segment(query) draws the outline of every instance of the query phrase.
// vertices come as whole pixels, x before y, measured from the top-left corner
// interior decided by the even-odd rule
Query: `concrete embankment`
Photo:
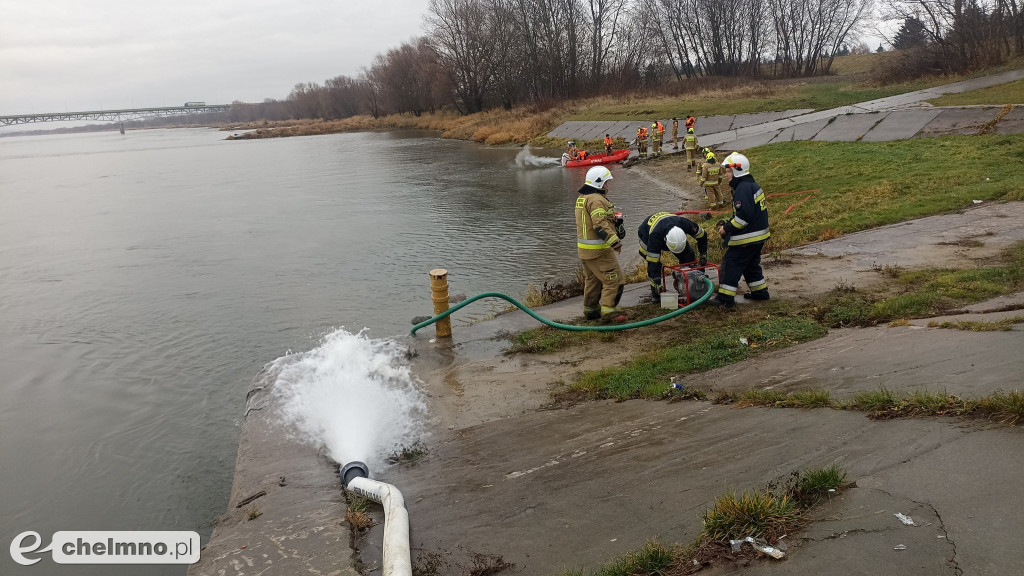
[[[407,342],[416,350],[415,369],[431,399],[432,423],[428,457],[412,466],[394,466],[374,473],[403,490],[410,512],[414,561],[440,560],[439,574],[463,574],[479,561],[514,564],[516,574],[556,574],[569,567],[590,570],[654,538],[687,544],[699,533],[701,512],[722,492],[755,489],[794,470],[839,463],[857,484],[816,512],[817,523],[792,538],[785,563],[754,563],[744,573],[821,574],[843,565],[843,573],[960,574],[1007,574],[1024,572],[1024,555],[1015,542],[1024,529],[1024,497],[1017,488],[1024,468],[1024,444],[1019,427],[937,418],[876,421],[856,412],[728,407],[699,402],[674,403],[642,401],[588,403],[565,410],[541,410],[553,381],[567,380],[584,367],[613,364],[640,351],[607,341],[549,356],[507,357],[501,335],[537,326],[536,321],[518,312],[468,326],[456,325],[453,340],[436,342],[429,328]],[[190,575],[354,574],[344,503],[333,464],[309,447],[287,440],[274,425],[271,374],[256,379],[248,400],[231,503]],[[927,390],[969,397],[1018,388],[1024,380],[1024,331],[1019,323],[1011,331],[983,333],[929,328],[924,321],[909,326],[834,330],[826,338],[692,377],[690,384],[738,390],[756,386],[775,389],[822,388],[841,398],[882,386],[899,391]],[[838,279],[850,284],[881,280],[876,267],[980,262],[1024,236],[1024,202],[989,205],[851,235],[788,252],[786,262],[765,267],[775,295],[785,297],[829,290]],[[957,319],[995,318],[1017,312],[990,312],[1024,304],[1023,294],[975,305]],[[369,574],[379,565],[381,527],[376,525],[356,541]],[[544,316],[564,320],[581,314],[579,298],[541,309]],[[647,288],[638,284],[627,288],[625,304],[635,304]],[[893,516],[897,513],[911,515],[917,526],[906,526]],[[664,330],[686,330],[685,316]],[[240,501],[263,492],[267,493],[239,508]],[[732,573],[728,565],[705,573]],[[984,242],[955,242],[966,237],[983,238]],[[254,506],[262,514],[250,520]]]
[[[697,118],[695,133],[701,146],[711,146],[721,150],[742,150],[771,143],[799,140],[828,141],[886,141],[951,134],[977,134],[983,131],[1008,134],[1024,132],[1024,106],[1016,106],[1004,113],[1005,106],[934,107],[924,101],[944,95],[965,92],[1023,79],[1024,70],[1014,70],[999,74],[963,81],[842,107],[819,111],[805,109]],[[650,126],[652,119],[629,121],[567,121],[546,135],[550,137],[585,140],[600,139],[607,133],[631,141],[635,138],[637,128]],[[669,154],[683,151],[667,145],[662,152]],[[661,121],[667,126],[666,139],[671,139],[669,118]],[[680,139],[686,131],[680,126]]]
[[[244,420],[241,431],[234,479],[227,512],[217,520],[209,543],[203,548],[200,561],[188,569],[188,576],[260,575],[267,576],[294,576],[303,574],[357,576],[350,541],[350,530],[344,521],[346,505],[334,464],[308,445],[288,436],[280,424],[279,405],[272,392],[275,374],[265,371],[255,379],[247,396]]]

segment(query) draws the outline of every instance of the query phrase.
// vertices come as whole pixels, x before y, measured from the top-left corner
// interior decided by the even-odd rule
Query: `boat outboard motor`
[[[562,156],[561,157],[561,165],[564,166],[569,162],[571,158],[569,154],[567,152],[563,152]]]

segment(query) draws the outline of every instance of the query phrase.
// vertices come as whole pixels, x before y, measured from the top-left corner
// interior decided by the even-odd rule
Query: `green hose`
[[[704,303],[714,292],[714,285],[710,279],[704,278],[708,289],[704,296],[684,307],[673,311],[664,315],[642,321],[627,324],[595,326],[562,324],[544,318],[514,299],[502,293],[496,292],[487,292],[476,295],[462,302],[440,314],[416,325],[411,329],[410,334],[414,335],[420,329],[436,322],[448,316],[465,306],[482,298],[495,297],[503,299],[514,305],[545,325],[558,329],[573,331],[617,331],[643,327],[651,325],[673,318],[691,310]]]

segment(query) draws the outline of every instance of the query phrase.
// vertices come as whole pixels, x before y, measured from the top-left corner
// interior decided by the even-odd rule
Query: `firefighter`
[[[579,151],[574,140],[569,140],[567,143],[570,160],[579,160]]]
[[[695,130],[695,122],[696,120],[692,113],[686,118],[685,123],[685,127],[688,129],[694,128]]]
[[[701,185],[704,186],[707,201],[711,207],[718,207],[724,204],[721,191],[721,177],[722,167],[716,163],[716,158],[713,153],[709,153],[702,168],[701,177]]]
[[[662,286],[662,271],[661,254],[665,251],[672,252],[682,265],[699,260],[687,238],[688,234],[696,239],[700,265],[707,265],[707,235],[701,227],[687,218],[667,212],[659,212],[649,217],[638,229],[639,243],[639,253],[647,261],[647,274],[650,285],[652,302],[659,305]]]
[[[608,181],[612,179],[610,171],[605,166],[595,166],[587,172],[585,185],[581,188],[575,206],[578,255],[581,260],[584,274],[584,289],[583,308],[585,318],[589,320],[598,319],[615,311],[623,292],[623,275],[616,256],[621,251],[622,241],[619,232],[623,231],[615,216],[613,204],[606,197]]]
[[[672,117],[672,144],[673,150],[678,149],[678,126],[679,128],[678,118]]]
[[[661,153],[664,136],[664,126],[660,121],[656,120],[651,124],[651,134],[653,138],[653,150],[656,155]]]
[[[637,140],[636,140],[638,155],[643,156],[647,156],[647,151],[646,142],[648,138],[648,130],[642,126],[637,129]]]
[[[686,136],[684,138],[684,148],[686,152],[687,162],[687,167],[691,168],[696,164],[697,160],[696,153],[697,153],[698,143],[693,128],[688,128]]]
[[[706,161],[709,154],[713,154],[713,152],[710,148],[704,147],[701,153],[701,158],[696,162],[696,166],[695,175],[698,181],[700,182],[703,166]],[[701,183],[702,187],[704,185]]]
[[[718,231],[727,249],[722,259],[720,285],[716,296],[706,302],[710,305],[728,308],[733,308],[740,278],[744,278],[750,291],[743,297],[750,300],[769,300],[770,296],[760,263],[763,246],[770,236],[768,215],[764,192],[749,173],[750,163],[745,155],[734,152],[722,160],[723,176],[728,182],[733,191],[733,203],[734,214],[731,220],[719,222]]]
[[[609,133],[604,137],[605,153],[609,156],[613,154],[613,148],[614,142]]]

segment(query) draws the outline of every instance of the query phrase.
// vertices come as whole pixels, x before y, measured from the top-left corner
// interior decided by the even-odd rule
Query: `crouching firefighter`
[[[750,163],[745,155],[734,152],[722,161],[723,175],[733,190],[733,202],[734,214],[732,219],[719,221],[718,230],[727,249],[721,263],[721,275],[718,294],[705,303],[730,309],[734,306],[740,278],[744,278],[750,291],[743,297],[750,300],[770,300],[766,281],[760,264],[762,248],[770,236],[768,215],[764,192],[749,173]]]
[[[707,234],[699,225],[682,216],[678,216],[668,212],[659,212],[649,217],[638,229],[640,255],[646,260],[652,300],[653,304],[659,304],[662,287],[662,273],[661,252],[668,251],[673,253],[681,264],[697,261],[698,257],[687,238],[688,234],[696,239],[699,256],[699,264],[703,266],[707,263]]]
[[[608,181],[612,179],[610,171],[605,166],[596,166],[587,171],[585,184],[580,190],[575,205],[578,255],[582,262],[584,277],[584,294],[583,305],[585,319],[594,320],[615,311],[623,292],[623,275],[616,256],[621,251],[622,225],[617,223],[613,205],[606,197]]]

